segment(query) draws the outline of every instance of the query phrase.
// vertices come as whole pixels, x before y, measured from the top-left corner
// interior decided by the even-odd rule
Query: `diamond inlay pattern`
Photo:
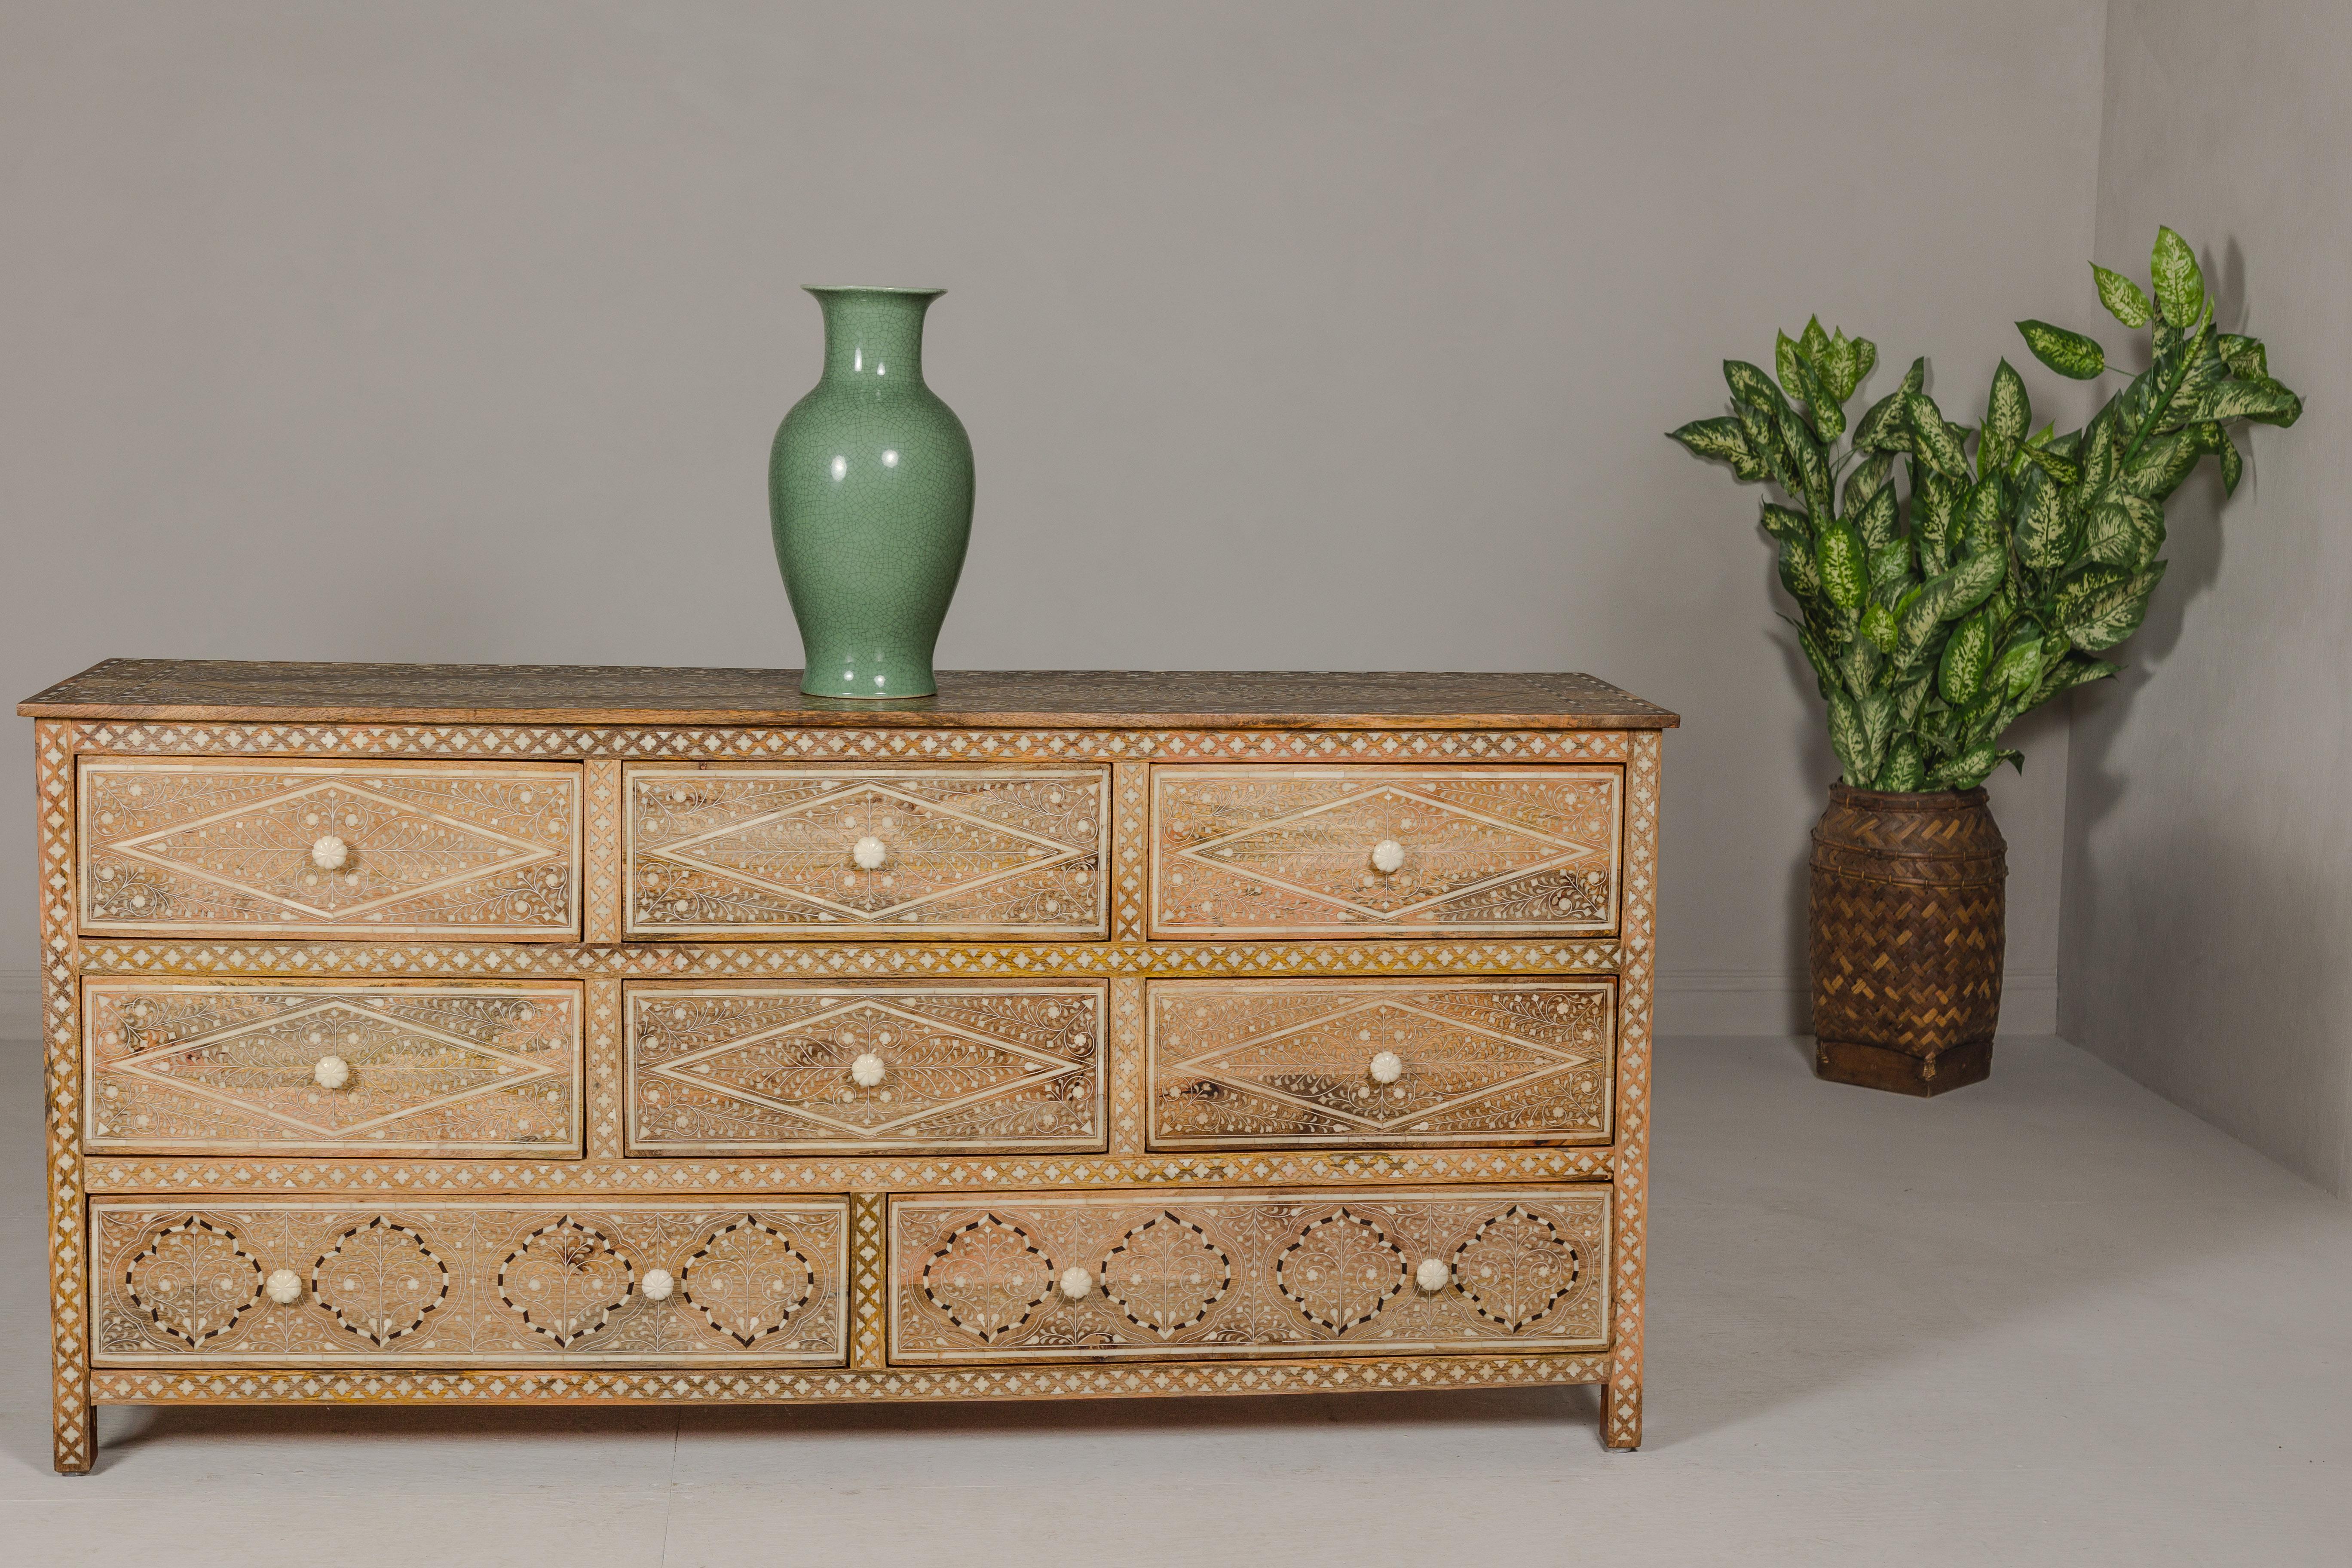
[[[973,935],[1098,938],[1108,934],[1106,867],[1111,826],[1108,770],[1103,767],[868,769],[646,766],[628,768],[626,932],[633,936],[779,935],[803,937]]]
[[[1339,982],[1150,981],[1151,1147],[1408,1146],[1480,1143],[1602,1142],[1609,1136],[1614,988],[1608,981],[1358,980]],[[1394,1079],[1381,1082],[1374,1066],[1391,1056]]]
[[[640,1364],[841,1365],[845,1358],[846,1198],[814,1198],[740,1207],[607,1198],[561,1208],[510,1199],[362,1206],[349,1198],[269,1201],[194,1211],[131,1198],[95,1200],[90,1219],[98,1301],[97,1365],[538,1366],[582,1361]],[[277,1268],[294,1270],[306,1287],[291,1304],[261,1295],[261,1280]],[[654,1268],[670,1272],[677,1287],[660,1302],[646,1299],[641,1281]]]
[[[85,984],[89,1072],[85,1142],[91,1151],[205,1153],[253,1151],[418,1155],[579,1152],[580,992],[577,983],[440,984],[381,983],[373,986],[298,982],[250,983],[91,980]],[[346,1080],[331,1089],[316,1080],[318,1064],[328,1057],[344,1064]]]
[[[97,935],[195,934],[258,927],[283,934],[436,934],[552,939],[576,936],[580,919],[580,769],[575,765],[93,761],[81,763],[79,786],[84,816],[82,930]]]
[[[896,1365],[966,1361],[1251,1356],[1302,1353],[1596,1349],[1608,1340],[1609,1191],[1591,1189],[1195,1194],[1140,1199],[1135,1194],[898,1197],[891,1200],[890,1361]],[[1519,1275],[1474,1299],[1464,1272],[1498,1267],[1532,1221],[1549,1227],[1550,1277],[1567,1288],[1540,1300]],[[1425,1292],[1413,1280],[1419,1262],[1446,1259],[1458,1283]],[[1075,1300],[1057,1283],[1073,1268],[1088,1271],[1091,1289]]]
[[[627,986],[633,1149],[639,1153],[883,1152],[895,1148],[981,1150],[1104,1149],[1106,983],[1076,982],[819,986],[647,983]]]
[[[1617,768],[1161,767],[1152,769],[1153,814],[1151,929],[1157,937],[1349,937],[1375,930],[1456,935],[1604,932],[1616,928],[1622,776]],[[1375,856],[1381,850],[1397,858],[1385,868]]]

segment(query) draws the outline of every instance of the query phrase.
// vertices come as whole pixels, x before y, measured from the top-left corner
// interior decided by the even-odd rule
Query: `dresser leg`
[[[1620,1366],[1601,1389],[1601,1435],[1605,1450],[1632,1452],[1639,1447],[1641,1443],[1643,1391],[1638,1363],[1629,1369]]]

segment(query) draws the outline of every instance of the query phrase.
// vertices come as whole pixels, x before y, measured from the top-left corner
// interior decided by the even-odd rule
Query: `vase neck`
[[[929,303],[943,290],[930,289],[811,287],[823,310],[826,339],[824,380],[872,383],[878,391],[894,384],[919,386],[922,384],[921,345],[923,321]]]

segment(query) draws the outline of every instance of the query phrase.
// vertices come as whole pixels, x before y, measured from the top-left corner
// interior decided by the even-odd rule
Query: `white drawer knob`
[[[647,1300],[657,1302],[665,1300],[670,1297],[675,1288],[675,1280],[668,1271],[655,1268],[646,1274],[642,1282],[643,1291]]]
[[[869,1052],[859,1055],[852,1063],[850,1070],[853,1080],[859,1088],[870,1089],[879,1086],[886,1075],[886,1064],[878,1055]]]
[[[1374,1055],[1369,1064],[1369,1074],[1375,1082],[1383,1085],[1394,1084],[1401,1077],[1404,1068],[1402,1059],[1395,1052],[1383,1050]]]
[[[1083,1268],[1074,1267],[1064,1271],[1059,1278],[1058,1286],[1063,1297],[1073,1301],[1086,1299],[1093,1290],[1093,1280],[1089,1271]]]
[[[878,869],[884,863],[887,854],[887,846],[877,837],[868,836],[859,838],[852,849],[853,861],[858,868],[869,871]]]
[[[335,1054],[320,1058],[314,1067],[312,1078],[319,1086],[329,1090],[338,1090],[344,1087],[351,1078],[351,1068],[345,1059]]]
[[[1385,839],[1379,842],[1371,851],[1370,861],[1374,869],[1384,875],[1393,873],[1401,868],[1404,860],[1404,849],[1397,840]]]
[[[279,1268],[268,1274],[264,1285],[265,1291],[271,1300],[279,1305],[292,1305],[302,1296],[302,1283],[299,1276],[292,1269]]]
[[[1435,1258],[1429,1258],[1421,1261],[1415,1271],[1415,1281],[1422,1292],[1433,1294],[1444,1289],[1451,1282],[1451,1268],[1444,1260]]]
[[[310,848],[310,857],[314,864],[320,869],[332,872],[341,869],[349,859],[349,847],[344,839],[337,836],[328,835],[316,839]]]

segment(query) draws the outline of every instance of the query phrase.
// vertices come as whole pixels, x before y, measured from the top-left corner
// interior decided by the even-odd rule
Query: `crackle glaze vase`
[[[964,426],[922,379],[921,345],[925,314],[940,289],[811,287],[825,321],[825,358],[821,380],[786,414],[772,448],[770,491],[773,543],[804,648],[803,691],[817,696],[873,700],[935,695],[933,651],[965,559],[973,500],[973,458]]]

